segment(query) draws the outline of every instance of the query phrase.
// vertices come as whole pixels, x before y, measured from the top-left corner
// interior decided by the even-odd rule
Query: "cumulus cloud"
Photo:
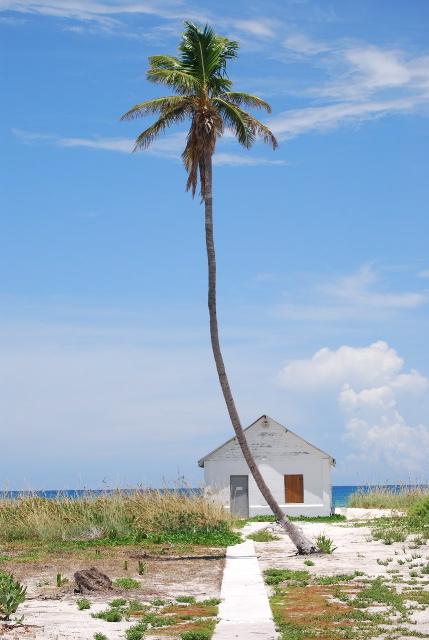
[[[414,426],[408,425],[402,415],[397,411],[392,411],[390,415],[383,415],[377,420],[369,421],[352,416],[348,421],[346,427],[348,438],[353,444],[357,452],[356,458],[387,468],[392,472],[397,474],[405,480],[407,476],[412,481],[418,481],[427,476],[427,459],[429,448],[429,428],[421,424]]]
[[[377,465],[401,476],[424,473],[429,449],[429,427],[421,422],[411,425],[405,416],[404,410],[409,403],[415,404],[417,396],[426,397],[429,389],[429,379],[416,370],[404,371],[404,360],[385,341],[378,341],[366,347],[342,346],[336,350],[324,348],[315,353],[311,358],[291,361],[280,372],[280,383],[290,392],[311,393],[313,399],[318,392],[335,399],[343,421],[343,434],[351,449],[347,460],[358,460]]]
[[[345,384],[338,397],[338,402],[341,407],[348,411],[354,411],[363,408],[369,408],[372,410],[384,410],[392,408],[396,405],[396,400],[392,388],[386,385],[365,389],[359,392],[353,389],[350,385]]]
[[[396,378],[403,366],[403,360],[385,341],[378,341],[366,347],[353,347],[345,345],[336,350],[325,348],[320,349],[310,358],[291,361],[283,368],[280,374],[281,383],[289,389],[305,391],[325,387],[337,389],[345,384],[350,384],[356,388],[362,389],[369,384],[375,386]]]

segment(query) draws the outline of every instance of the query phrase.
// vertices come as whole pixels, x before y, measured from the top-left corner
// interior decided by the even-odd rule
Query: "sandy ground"
[[[95,632],[102,632],[111,640],[124,640],[126,630],[133,622],[110,623],[103,620],[91,618],[91,614],[105,609],[108,602],[119,597],[147,602],[154,598],[173,599],[179,595],[191,595],[199,600],[219,597],[224,563],[224,549],[205,549],[199,548],[195,556],[205,553],[210,557],[204,559],[187,555],[168,559],[144,559],[146,569],[143,576],[139,576],[136,570],[138,558],[137,550],[115,549],[103,550],[101,558],[86,557],[70,554],[52,554],[46,561],[30,563],[14,563],[2,564],[2,568],[13,572],[27,587],[28,599],[19,608],[17,615],[24,615],[25,626],[14,629],[0,623],[0,640],[92,640]],[[86,596],[91,602],[91,610],[78,611],[76,600],[82,596],[74,594],[73,572],[85,568],[96,566],[113,580],[119,577],[129,576],[141,582],[139,588],[130,590],[115,589],[99,596]],[[55,586],[57,573],[60,573],[70,581],[60,589]],[[128,571],[124,571],[124,558],[128,561]],[[154,636],[147,635],[148,640]]]
[[[429,562],[429,544],[415,548],[412,536],[404,542],[387,545],[372,539],[370,528],[366,526],[353,526],[361,516],[360,510],[349,509],[347,515],[348,522],[335,524],[301,523],[300,525],[308,537],[314,538],[323,533],[332,539],[337,548],[332,555],[317,555],[311,556],[315,566],[308,566],[304,564],[305,557],[297,556],[294,546],[275,524],[273,529],[281,540],[264,543],[255,543],[256,551],[262,570],[269,568],[282,568],[306,570],[315,575],[351,574],[356,570],[363,572],[369,577],[383,576],[390,580],[395,576],[395,586],[399,591],[411,581],[415,587],[419,587],[429,591],[429,575],[414,577],[411,573],[417,568]],[[429,634],[429,607],[425,610],[413,612],[412,619],[416,622],[415,631]],[[370,518],[389,514],[379,510],[371,510]],[[266,528],[266,523],[254,523],[253,528]],[[369,517],[368,510],[364,510],[365,520]],[[390,573],[393,569],[396,573]]]
[[[186,594],[201,599],[219,597],[224,561],[221,557],[210,559],[193,558],[183,559],[145,559],[146,569],[144,576],[136,575],[138,556],[136,549],[103,550],[97,558],[87,554],[52,554],[35,562],[2,563],[2,568],[13,571],[28,587],[28,600],[19,609],[19,614],[25,616],[26,626],[14,629],[0,626],[0,640],[92,640],[95,632],[102,632],[111,640],[123,640],[131,622],[111,623],[92,618],[91,613],[104,609],[109,601],[120,596],[145,602],[155,597],[170,598]],[[396,580],[395,587],[399,590],[411,584],[429,591],[429,576],[417,577],[412,575],[417,567],[429,563],[429,544],[415,548],[412,537],[405,542],[388,545],[372,540],[370,529],[365,523],[365,519],[387,515],[387,511],[347,509],[344,513],[349,521],[335,524],[304,523],[300,525],[309,538],[324,534],[332,539],[337,548],[332,555],[315,555],[310,558],[316,563],[312,567],[304,564],[305,557],[296,555],[295,549],[287,537],[277,529],[280,540],[264,543],[255,543],[256,552],[262,570],[273,567],[277,568],[304,569],[315,575],[329,575],[362,571],[369,577],[383,576]],[[78,611],[76,604],[77,597],[73,592],[73,571],[95,565],[113,578],[128,575],[140,581],[139,589],[125,592],[117,590],[103,596],[91,597],[92,607],[90,611]],[[414,631],[429,633],[429,608],[412,613],[415,622]],[[59,590],[55,585],[55,577],[59,572],[71,581]],[[267,527],[267,523],[252,523],[243,530],[244,534]],[[196,553],[206,553],[219,556],[224,550],[200,550]],[[128,559],[129,571],[124,571],[124,559]],[[0,548],[0,555],[6,551]],[[157,636],[147,636],[148,640]]]

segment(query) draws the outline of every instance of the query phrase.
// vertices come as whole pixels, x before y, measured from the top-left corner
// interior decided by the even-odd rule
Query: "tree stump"
[[[76,584],[75,593],[86,593],[98,591],[104,591],[112,589],[112,582],[108,576],[97,569],[94,567],[75,572],[74,577]]]

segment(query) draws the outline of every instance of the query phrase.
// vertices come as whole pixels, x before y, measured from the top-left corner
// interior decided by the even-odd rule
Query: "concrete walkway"
[[[278,637],[272,617],[268,597],[257,558],[253,541],[247,539],[244,543],[227,548],[226,562],[221,589],[221,597],[222,601],[219,607],[219,620],[212,640],[276,640]],[[243,534],[249,533],[258,527],[246,526]]]

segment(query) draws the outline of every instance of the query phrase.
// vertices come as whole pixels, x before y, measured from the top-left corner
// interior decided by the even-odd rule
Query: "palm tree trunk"
[[[208,264],[208,302],[210,321],[210,331],[212,348],[220,384],[228,411],[237,439],[246,462],[258,488],[280,524],[284,528],[300,554],[308,554],[318,551],[317,546],[305,537],[301,529],[289,521],[287,517],[280,508],[260,472],[247,442],[234,401],[226,372],[220,345],[217,318],[216,287],[216,260],[213,229],[212,184],[212,157],[208,153],[204,163],[205,177],[203,198],[205,206],[205,227]]]

